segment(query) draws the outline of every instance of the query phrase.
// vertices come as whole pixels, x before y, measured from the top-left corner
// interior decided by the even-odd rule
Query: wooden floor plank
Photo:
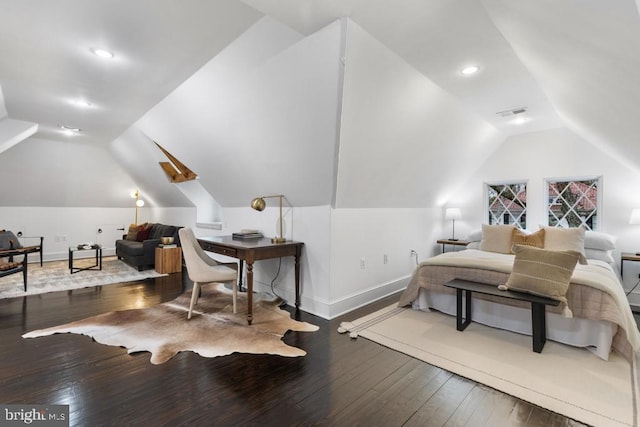
[[[192,286],[185,272],[143,281],[19,298],[0,300],[0,402],[20,404],[69,404],[72,426],[151,425],[255,425],[259,426],[278,425],[350,425],[444,425],[448,427],[486,425],[583,426],[571,420],[457,376],[362,338],[354,340],[335,332],[340,322],[357,318],[393,303],[399,297],[395,295],[330,321],[288,308],[297,318],[321,326],[315,333],[288,332],[283,341],[306,350],[308,356],[297,358],[263,355],[236,354],[210,359],[189,352],[181,353],[163,365],[149,364],[150,353],[127,354],[126,349],[101,345],[84,336],[65,334],[33,339],[21,339],[22,333],[81,319],[110,311],[145,307],[171,300]]]

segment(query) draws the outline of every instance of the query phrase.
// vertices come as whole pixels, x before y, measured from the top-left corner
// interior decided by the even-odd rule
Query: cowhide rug
[[[60,333],[74,333],[90,336],[98,343],[127,348],[129,353],[151,351],[151,364],[163,364],[181,351],[192,351],[204,357],[216,357],[233,353],[272,354],[290,357],[304,356],[306,352],[301,349],[287,345],[281,339],[288,330],[299,331],[317,331],[318,327],[309,323],[293,320],[288,312],[279,308],[280,299],[270,300],[261,295],[254,295],[253,321],[251,327],[246,322],[246,294],[238,293],[237,314],[232,314],[232,292],[219,283],[202,286],[202,293],[195,307],[191,320],[186,320],[191,294],[189,290],[174,300],[148,308],[112,312],[58,326],[25,333],[22,338],[34,338]]]

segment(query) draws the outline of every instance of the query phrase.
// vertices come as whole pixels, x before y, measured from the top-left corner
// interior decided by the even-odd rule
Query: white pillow
[[[615,261],[610,250],[604,250],[585,248],[585,255],[587,259],[591,259],[603,261],[611,264],[615,263]]]
[[[482,240],[482,229],[478,229],[480,230],[476,230],[469,234],[468,239],[466,239],[470,242],[478,242]]]
[[[512,248],[513,230],[515,229],[515,225],[492,225],[482,224],[482,239],[480,243],[480,250],[485,251],[509,254],[511,254]]]
[[[615,243],[617,239],[616,237],[606,233],[600,232],[590,231],[586,231],[585,236],[584,245],[585,249],[597,249],[606,251],[615,249]]]

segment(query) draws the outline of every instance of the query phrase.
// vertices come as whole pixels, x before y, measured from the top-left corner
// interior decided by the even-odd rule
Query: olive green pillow
[[[138,228],[139,227],[135,224],[130,224],[126,238],[126,240],[135,241],[137,236]]]
[[[552,251],[528,246],[516,245],[514,249],[515,257],[512,271],[506,284],[506,288],[513,291],[518,291],[546,297],[567,303],[566,295],[574,269],[580,257],[580,253],[576,251]]]

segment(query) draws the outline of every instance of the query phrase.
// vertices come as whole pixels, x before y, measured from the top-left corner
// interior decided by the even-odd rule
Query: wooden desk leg
[[[252,312],[253,294],[253,261],[247,261],[247,318],[248,324],[251,325],[253,318]]]
[[[295,256],[295,306],[297,310],[300,306],[300,254],[301,250],[297,248]]]
[[[531,309],[532,313],[532,329],[533,351],[539,353],[541,353],[546,341],[546,314],[545,305],[540,303],[532,303]]]

